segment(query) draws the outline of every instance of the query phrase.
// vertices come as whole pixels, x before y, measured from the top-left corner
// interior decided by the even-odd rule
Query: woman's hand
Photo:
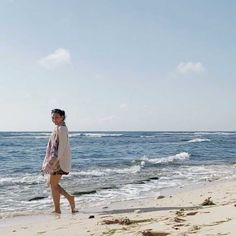
[[[47,171],[47,172],[51,173],[49,172],[53,171],[54,168],[57,164],[58,160],[53,158],[51,158],[46,164],[45,168]]]

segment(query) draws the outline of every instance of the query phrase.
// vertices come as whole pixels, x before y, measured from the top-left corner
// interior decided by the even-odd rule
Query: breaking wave
[[[208,142],[211,140],[209,139],[200,138],[196,138],[188,141],[189,143],[202,142]]]
[[[73,133],[68,136],[70,137],[76,137],[80,136],[85,137],[83,136],[88,137],[96,138],[107,137],[118,137],[123,136],[123,134],[117,133],[77,133],[73,134]]]
[[[141,159],[142,161],[147,162],[155,164],[162,164],[174,162],[183,161],[188,160],[190,158],[190,154],[186,152],[181,152],[181,153],[171,156],[169,156],[161,158],[148,158],[145,156]],[[144,164],[143,162],[141,163]]]
[[[99,170],[97,169],[85,171],[73,172],[71,172],[72,175],[87,176],[103,176],[108,175],[113,173],[118,174],[132,173],[134,174],[140,172],[142,167],[141,165],[136,165],[126,168],[119,168],[121,169],[115,168],[108,168]]]

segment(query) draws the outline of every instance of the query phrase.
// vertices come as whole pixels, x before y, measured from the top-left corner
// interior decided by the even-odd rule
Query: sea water
[[[79,208],[94,207],[106,205],[112,202],[160,195],[165,190],[173,190],[196,184],[219,180],[228,180],[236,178],[236,132],[70,132],[69,136],[72,154],[72,169],[69,175],[62,178],[61,185],[69,192],[77,196],[77,204]],[[47,186],[46,176],[42,176],[41,169],[50,132],[0,132],[0,217],[5,217],[17,214],[28,214],[47,210],[52,208],[52,202],[50,190]],[[64,198],[62,198],[62,207],[68,205]]]

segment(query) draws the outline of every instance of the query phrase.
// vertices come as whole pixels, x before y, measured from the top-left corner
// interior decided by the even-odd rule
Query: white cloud
[[[71,59],[70,52],[68,50],[61,48],[58,49],[54,51],[56,52],[54,52],[39,60],[39,64],[44,67],[48,69],[55,69],[57,67],[69,64],[71,63]]]
[[[125,109],[129,106],[127,104],[123,103],[124,104],[120,104],[120,109]]]
[[[177,67],[177,72],[181,74],[197,73],[201,73],[205,72],[206,69],[204,67],[201,63],[201,62],[194,63],[192,62],[181,62]]]

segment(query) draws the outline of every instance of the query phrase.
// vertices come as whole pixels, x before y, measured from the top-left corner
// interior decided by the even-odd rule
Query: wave
[[[104,171],[98,170],[90,170],[86,171],[72,172],[70,174],[73,176],[96,176],[94,177],[104,176],[106,173]]]
[[[21,185],[20,184],[34,185],[45,182],[45,178],[42,176],[36,176],[29,175],[22,177],[23,176],[7,177],[0,178],[0,187],[5,186],[11,186],[13,184]]]
[[[103,176],[111,174],[121,174],[130,173],[134,174],[140,172],[142,167],[141,165],[136,165],[126,168],[119,168],[121,169],[115,168],[109,168],[97,170],[96,169],[94,170],[83,171],[75,172],[71,172],[72,175],[87,176],[95,176],[100,177],[98,176]]]
[[[50,134],[46,135],[36,136],[33,138],[38,139],[48,139],[50,136]]]
[[[5,138],[10,139],[20,138],[25,139],[33,138],[37,139],[48,138],[50,135],[49,131],[48,133],[44,132],[20,132],[18,133],[10,133],[6,135],[2,136]]]
[[[231,135],[236,135],[236,132],[217,132],[214,134],[221,135],[226,135],[224,136]]]
[[[181,152],[181,153],[171,156],[169,156],[161,158],[154,158],[152,159],[148,158],[145,156],[141,159],[142,163],[141,161],[142,165],[146,164],[143,162],[147,162],[155,164],[164,164],[173,162],[184,161],[189,159],[190,158],[190,154],[186,152]]]
[[[123,134],[117,133],[76,133],[74,134],[70,134],[69,137],[75,137],[82,136],[95,138],[108,137],[118,137],[123,136]]]
[[[155,135],[142,135],[139,137],[144,138],[155,138],[157,136]]]
[[[78,133],[74,134],[69,134],[69,136],[70,138],[82,136],[81,133]]]
[[[137,173],[141,171],[142,166],[138,165],[134,165],[136,166],[132,166],[128,168],[120,169],[106,169],[106,172],[109,173],[116,173],[120,174],[127,173]]]
[[[116,190],[120,188],[120,187],[113,185],[111,186],[102,186],[95,189],[93,189],[78,191],[73,192],[73,195],[81,196],[82,195],[95,194],[104,190]],[[159,179],[159,177],[155,176],[154,177],[150,177],[145,179],[135,180],[129,183],[127,183],[123,186],[129,186],[130,188],[130,190],[134,188],[136,184],[137,185],[144,185],[152,181],[160,180]],[[37,197],[36,200],[40,200],[42,199],[46,197]],[[33,200],[35,199],[34,197]]]
[[[30,135],[35,136],[48,136],[52,133],[50,132],[37,132],[35,133],[29,133]]]
[[[234,131],[229,132],[221,131],[215,131],[209,132],[205,131],[207,132],[196,132],[193,134],[198,135],[236,135],[236,132]]]
[[[210,141],[210,139],[202,138],[195,138],[186,142],[192,143],[199,142],[205,142]]]

